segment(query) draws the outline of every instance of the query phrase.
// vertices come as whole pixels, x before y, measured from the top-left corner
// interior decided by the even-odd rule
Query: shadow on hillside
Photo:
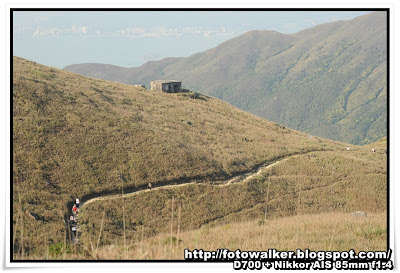
[[[153,189],[170,185],[178,185],[192,182],[197,183],[211,183],[217,185],[226,182],[236,176],[240,176],[252,172],[257,171],[259,168],[273,163],[289,156],[293,156],[295,155],[318,151],[323,151],[318,149],[298,153],[294,153],[274,158],[265,162],[256,165],[250,170],[239,171],[231,174],[230,175],[225,172],[221,171],[220,172],[204,176],[185,177],[178,179],[167,180],[151,181]],[[122,189],[118,188],[120,189],[108,190],[100,192],[96,192],[85,195],[80,198],[82,205],[89,200],[94,199],[92,198],[102,197],[110,195],[122,195]],[[128,194],[148,189],[147,188],[147,184],[143,184],[138,186],[134,185],[128,186],[123,189],[124,194]],[[74,200],[67,203],[67,209],[69,212],[74,203]]]

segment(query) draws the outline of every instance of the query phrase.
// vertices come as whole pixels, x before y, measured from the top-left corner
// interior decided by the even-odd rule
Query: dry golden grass
[[[143,238],[135,242],[130,242],[125,249],[123,244],[104,245],[98,248],[94,247],[90,250],[85,251],[72,248],[69,252],[57,257],[53,256],[49,258],[73,260],[77,259],[104,260],[108,259],[153,260],[183,259],[184,249],[194,250],[192,249],[215,250],[219,248],[228,249],[233,251],[237,249],[246,250],[265,250],[272,248],[283,250],[309,249],[316,251],[346,251],[352,248],[356,251],[386,251],[386,212],[374,213],[369,213],[367,217],[356,217],[349,213],[332,212],[319,214],[307,214],[292,216],[269,220],[265,220],[261,218],[243,222],[236,222],[212,227],[207,225],[197,229],[178,233],[177,225],[173,231],[172,240],[170,231],[150,238]],[[30,256],[26,259],[49,259],[48,255]]]
[[[355,217],[348,213],[331,213],[299,215],[264,221],[260,219],[249,221],[232,223],[213,227],[205,226],[199,229],[180,233],[179,244],[177,239],[172,241],[172,252],[170,241],[170,232],[163,233],[151,238],[129,245],[128,259],[183,259],[184,249],[194,249],[215,250],[219,248],[225,248],[233,251],[237,249],[246,250],[265,250],[271,248],[282,250],[310,249],[316,251],[328,250],[343,251],[353,249],[357,251],[386,251],[386,212],[370,213],[367,217]],[[122,247],[117,245],[110,245],[100,248],[95,259],[122,259]],[[174,235],[176,239],[177,230],[175,230]]]
[[[182,232],[198,229],[206,225],[212,227],[252,219],[264,219],[268,221],[293,215],[316,214],[331,212],[344,213],[349,213],[360,210],[369,213],[379,213],[386,210],[386,156],[379,145],[373,145],[383,153],[370,153],[370,147],[353,147],[350,151],[340,148],[334,151],[319,151],[291,157],[278,163],[246,181],[222,187],[204,184],[196,184],[139,193],[129,197],[93,202],[84,207],[81,220],[83,231],[81,245],[83,249],[87,249],[88,236],[93,237],[98,233],[100,220],[95,216],[106,210],[105,229],[102,240],[102,246],[121,244],[123,215],[120,208],[123,200],[125,205],[128,226],[126,232],[129,241],[136,242],[163,233],[170,229],[172,214],[178,214],[172,210],[172,199],[181,206],[179,221],[176,216],[174,220],[174,227],[179,226]],[[236,242],[237,238],[231,241]]]

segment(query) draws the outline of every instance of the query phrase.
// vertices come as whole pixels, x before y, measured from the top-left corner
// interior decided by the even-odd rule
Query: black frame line
[[[10,136],[10,162],[13,162],[13,118],[12,120],[13,112],[12,90],[13,76],[13,12],[24,11],[112,11],[190,11],[386,11],[387,37],[387,137],[387,190],[386,194],[387,206],[387,250],[390,250],[390,12],[391,8],[10,8]],[[188,264],[221,263],[233,263],[230,261],[210,261],[204,262],[181,260],[14,260],[13,255],[13,248],[10,243],[10,263],[18,264],[29,263],[184,263]],[[10,163],[10,217],[13,215],[13,201],[12,197],[13,189],[13,167]],[[13,225],[10,218],[10,241],[11,242],[13,231]]]

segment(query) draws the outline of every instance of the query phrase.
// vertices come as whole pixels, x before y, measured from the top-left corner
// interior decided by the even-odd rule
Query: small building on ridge
[[[168,93],[175,93],[182,92],[182,83],[181,81],[169,80],[158,80],[154,81],[150,81],[150,90],[167,92]]]

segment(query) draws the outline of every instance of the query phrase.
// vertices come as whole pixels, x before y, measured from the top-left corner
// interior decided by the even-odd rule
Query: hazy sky
[[[222,42],[254,29],[268,29],[289,34],[318,24],[341,20],[347,20],[369,13],[364,11],[45,11],[13,11],[13,55],[21,57],[47,65],[62,68],[70,64],[93,62],[111,64],[128,67],[138,66],[150,60],[157,60],[167,57],[183,57],[215,47]]]

